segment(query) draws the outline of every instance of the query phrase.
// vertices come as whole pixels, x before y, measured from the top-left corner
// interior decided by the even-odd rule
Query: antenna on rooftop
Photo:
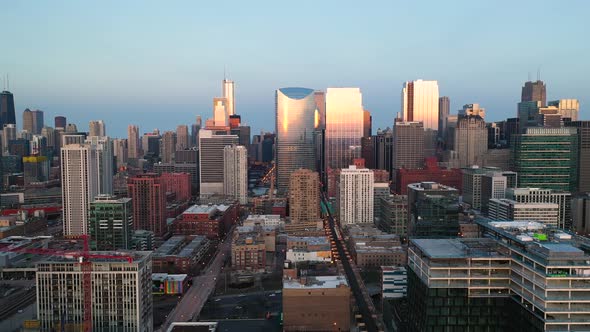
[[[541,67],[539,64],[537,72],[537,81],[540,81],[540,77]]]
[[[530,82],[531,80],[531,73],[529,70],[528,75],[528,80],[526,80]]]

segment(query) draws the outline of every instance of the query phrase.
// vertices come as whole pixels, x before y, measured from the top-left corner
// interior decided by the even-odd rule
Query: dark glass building
[[[3,128],[5,124],[16,124],[15,109],[14,102],[14,98],[12,93],[8,91],[2,91],[0,94],[0,128]]]

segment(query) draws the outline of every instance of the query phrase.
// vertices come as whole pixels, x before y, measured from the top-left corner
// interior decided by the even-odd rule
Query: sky
[[[495,121],[515,116],[522,85],[529,77],[536,80],[538,68],[547,86],[547,99],[578,98],[581,104],[580,119],[590,119],[587,107],[590,103],[589,61],[590,1],[519,0],[445,1],[332,1],[230,1],[18,1],[0,0],[0,28],[2,32],[0,52],[0,75],[9,74],[11,91],[15,98],[18,127],[22,125],[22,111],[27,108],[44,110],[46,124],[53,125],[53,116],[64,115],[81,130],[88,131],[88,121],[101,119],[106,122],[107,135],[125,138],[127,124],[137,124],[144,133],[158,127],[161,131],[174,129],[177,125],[194,123],[197,115],[207,118],[212,116],[212,98],[220,95],[224,70],[236,85],[236,111],[254,132],[274,130],[274,91],[280,87],[299,86],[317,89],[331,87],[361,87],[363,104],[373,114],[373,131],[390,126],[399,108],[403,81],[419,79],[438,80],[440,95],[450,96],[452,111],[467,103],[478,103],[486,109],[486,120]]]

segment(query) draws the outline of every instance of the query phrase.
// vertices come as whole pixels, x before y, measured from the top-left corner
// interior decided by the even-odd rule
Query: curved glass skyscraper
[[[300,168],[315,170],[314,124],[316,107],[314,93],[313,89],[294,87],[278,89],[275,96],[276,118],[276,153],[277,189],[281,192],[285,192],[288,188],[289,182],[289,178],[292,172]]]

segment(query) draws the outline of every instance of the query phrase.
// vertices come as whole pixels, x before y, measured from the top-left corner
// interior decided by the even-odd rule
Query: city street
[[[231,258],[231,240],[227,237],[219,246],[214,259],[204,271],[202,275],[193,278],[193,284],[184,295],[178,304],[168,316],[164,324],[157,331],[166,331],[172,322],[185,322],[190,321],[200,312],[208,298],[214,289],[222,268],[225,264],[225,260]],[[232,233],[233,229],[228,234]]]

